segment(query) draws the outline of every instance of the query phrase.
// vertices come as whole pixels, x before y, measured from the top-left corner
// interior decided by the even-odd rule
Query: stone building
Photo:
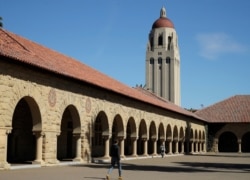
[[[239,152],[237,153],[246,152],[250,152],[250,95],[237,95],[217,103],[198,111],[195,114],[205,119],[208,123],[208,136],[207,145],[208,151],[217,152]]]
[[[220,142],[220,137],[231,128],[235,130],[237,148],[243,142],[242,150],[249,149],[249,145],[245,145],[249,140],[249,108],[237,109],[243,115],[247,117],[234,124],[232,121],[237,121],[238,117],[233,116],[235,112],[220,119],[215,116],[210,116],[215,113],[209,107],[195,113],[185,110],[178,105],[180,100],[180,60],[176,33],[170,20],[166,18],[166,13],[163,7],[160,17],[153,24],[147,48],[146,70],[147,78],[146,88],[131,88],[80,62],[8,31],[0,28],[0,169],[10,169],[16,163],[21,164],[34,163],[41,166],[59,165],[64,162],[77,163],[87,163],[95,159],[110,159],[109,152],[110,144],[114,138],[119,138],[122,159],[146,157],[157,157],[160,152],[159,148],[161,144],[165,144],[167,154],[203,153],[207,151],[207,146],[212,150],[217,151],[221,149],[216,147],[216,142]],[[155,85],[149,79],[160,82],[161,86]],[[158,87],[152,92],[152,86]],[[249,96],[245,96],[241,99],[249,99]],[[244,115],[240,110],[248,112]],[[218,126],[217,121],[224,124]],[[221,146],[225,147],[226,140]],[[231,115],[233,119],[227,118]],[[210,139],[211,131],[213,135]],[[153,69],[155,74],[151,73]]]
[[[121,156],[125,159],[129,157],[137,158],[151,156],[158,156],[160,144],[164,143],[168,154],[200,153],[206,151],[206,134],[205,121],[196,115],[163,98],[159,97],[143,88],[131,88],[97,71],[78,61],[3,29],[0,29],[0,169],[9,169],[14,164],[35,163],[41,166],[57,165],[66,161],[77,163],[90,162],[95,158],[109,159],[109,148],[113,138],[118,138],[121,148]]]

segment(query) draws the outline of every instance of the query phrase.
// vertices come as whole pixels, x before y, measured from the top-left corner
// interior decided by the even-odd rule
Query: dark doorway
[[[33,126],[31,109],[30,109],[29,105],[25,99],[23,97],[18,103],[16,107],[13,115],[12,124],[12,128],[13,128],[10,134],[8,135],[7,160],[10,163],[31,163],[31,161],[35,160],[36,146],[36,139],[32,131]]]
[[[218,143],[219,152],[238,152],[238,148],[237,137],[231,132],[225,132],[221,134],[219,138],[219,145]]]

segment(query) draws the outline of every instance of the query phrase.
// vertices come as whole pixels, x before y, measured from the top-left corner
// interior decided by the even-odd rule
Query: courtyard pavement
[[[166,180],[170,179],[175,180],[228,180],[250,180],[250,153],[235,154],[229,153],[220,153],[218,154],[188,155],[179,155],[165,156],[164,158],[158,157],[142,159],[138,159],[122,160],[122,175],[124,180]],[[4,170],[0,171],[0,180],[12,180],[16,179],[21,180],[78,180],[104,180],[109,167],[108,163],[97,164],[93,163],[89,164],[67,165],[37,168],[36,166],[29,166],[29,168],[18,168],[10,170]],[[118,179],[118,171],[116,167],[111,174],[111,179]]]

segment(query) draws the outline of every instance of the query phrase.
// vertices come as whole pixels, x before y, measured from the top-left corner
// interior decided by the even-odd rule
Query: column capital
[[[7,135],[11,133],[12,129],[13,128],[0,128],[0,135]]]

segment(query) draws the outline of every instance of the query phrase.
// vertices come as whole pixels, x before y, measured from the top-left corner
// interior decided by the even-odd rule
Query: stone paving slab
[[[168,156],[164,158],[156,157],[158,158],[136,159],[126,160],[122,161],[123,175],[123,180],[165,180],[169,179],[180,180],[225,180],[250,180],[250,154],[224,153],[222,154],[212,154],[194,155],[172,156]],[[88,164],[69,165],[49,167],[20,169],[0,171],[0,180],[12,180],[16,179],[21,180],[46,180],[50,179],[57,180],[76,180],[80,179],[85,180],[104,180],[109,167],[109,163],[98,164],[92,163]],[[111,179],[118,179],[118,171],[116,167],[111,174]]]

